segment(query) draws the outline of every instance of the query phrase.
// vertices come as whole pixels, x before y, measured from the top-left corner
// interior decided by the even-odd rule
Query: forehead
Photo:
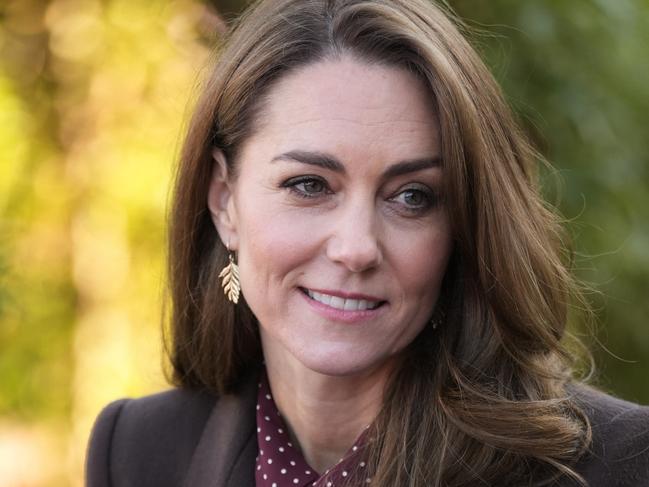
[[[432,97],[426,84],[414,74],[402,68],[372,64],[357,60],[349,56],[344,56],[340,59],[320,61],[297,70],[280,79],[269,92],[259,123],[257,134],[267,142],[284,149],[293,144],[307,144],[301,149],[318,149],[367,152],[371,148],[384,153],[390,147],[395,150],[407,149],[412,157],[437,155],[439,151],[438,126]]]

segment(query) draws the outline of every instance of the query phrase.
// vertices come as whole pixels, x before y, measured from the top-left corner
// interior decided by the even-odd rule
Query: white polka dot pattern
[[[306,461],[298,448],[291,443],[286,425],[273,400],[267,377],[264,371],[259,385],[258,402],[256,409],[258,452],[255,471],[256,487],[333,487],[347,485],[371,485],[371,480],[365,472],[365,462],[360,460],[365,435],[364,431],[344,457],[333,467],[321,475],[312,468]]]

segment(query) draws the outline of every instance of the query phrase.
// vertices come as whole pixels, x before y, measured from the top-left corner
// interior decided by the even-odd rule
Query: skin
[[[438,123],[427,87],[415,75],[399,68],[371,65],[346,55],[341,58],[316,62],[284,76],[272,89],[259,128],[242,146],[238,178],[234,179],[227,172],[223,152],[214,150],[214,172],[207,202],[220,237],[237,254],[243,295],[260,323],[262,346],[274,399],[309,464],[321,473],[337,462],[379,412],[385,386],[401,352],[429,322],[452,249],[452,239],[442,193],[442,168],[430,163],[408,173],[386,177],[385,171],[402,160],[436,160],[440,154]],[[302,288],[371,295],[383,303],[364,317],[347,321],[315,307]],[[337,159],[343,168],[339,171],[277,156],[295,150],[325,153]]]

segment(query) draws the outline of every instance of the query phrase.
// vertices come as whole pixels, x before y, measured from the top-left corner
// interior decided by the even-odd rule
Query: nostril
[[[382,263],[382,253],[378,245],[370,239],[362,239],[357,236],[354,241],[348,240],[344,241],[338,240],[330,243],[327,249],[327,256],[333,262],[342,263],[351,271],[357,273],[376,267]]]

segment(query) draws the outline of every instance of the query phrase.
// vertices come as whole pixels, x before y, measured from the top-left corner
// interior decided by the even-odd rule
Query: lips
[[[315,291],[304,288],[300,289],[313,300],[338,310],[347,311],[357,311],[372,310],[377,308],[387,301],[376,299],[370,299],[369,297],[361,295],[352,295],[344,296]],[[335,293],[339,294],[343,293]]]

